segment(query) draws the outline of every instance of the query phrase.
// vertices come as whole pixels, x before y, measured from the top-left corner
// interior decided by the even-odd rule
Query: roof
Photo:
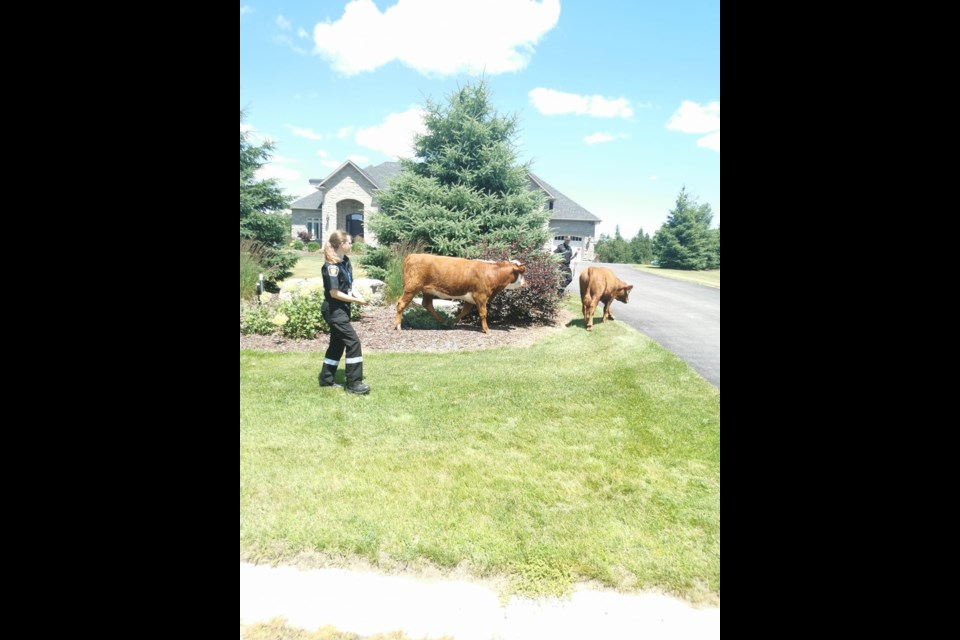
[[[320,209],[324,195],[319,191],[314,191],[314,192],[293,202],[290,206],[291,209]]]
[[[544,189],[547,193],[555,198],[553,210],[551,212],[551,220],[571,220],[595,222],[599,222],[602,220],[596,216],[543,180],[529,171],[530,178]]]
[[[544,191],[548,197],[554,199],[554,206],[551,212],[551,220],[560,220],[600,222],[599,218],[546,182],[531,172],[527,172],[532,184]],[[381,189],[387,188],[390,181],[399,175],[402,169],[401,162],[386,162],[361,170],[353,165],[376,186]],[[318,209],[323,195],[318,191],[293,203],[290,208],[305,209]],[[354,164],[349,160],[318,184],[322,185],[349,163]]]
[[[381,189],[385,189],[390,181],[399,175],[402,169],[401,162],[385,162],[375,166],[370,166],[363,170],[366,175]]]

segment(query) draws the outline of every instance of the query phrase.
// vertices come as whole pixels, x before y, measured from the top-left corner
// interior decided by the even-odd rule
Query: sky
[[[482,77],[487,81],[493,107],[501,114],[519,116],[518,161],[529,162],[534,173],[602,220],[596,233],[613,235],[616,226],[628,240],[641,229],[652,235],[666,220],[682,187],[713,209],[713,228],[720,223],[720,0],[301,0],[250,0],[240,3],[240,107],[246,115],[243,125],[254,141],[273,140],[274,159],[260,170],[260,178],[276,178],[286,194],[300,198],[313,192],[309,179],[323,179],[349,158],[362,168],[410,156],[413,135],[425,132],[420,114],[427,100],[444,105],[455,90]]]

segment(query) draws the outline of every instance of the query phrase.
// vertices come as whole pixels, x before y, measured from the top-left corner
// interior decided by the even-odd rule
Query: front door
[[[346,228],[346,232],[355,239],[358,237],[363,237],[364,233],[363,214],[359,213],[347,215]]]

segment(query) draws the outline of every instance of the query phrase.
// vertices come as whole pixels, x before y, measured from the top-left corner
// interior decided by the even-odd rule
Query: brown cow
[[[423,307],[441,324],[445,321],[433,308],[433,299],[439,298],[463,301],[463,307],[455,319],[454,325],[475,307],[479,310],[483,332],[489,333],[487,322],[487,302],[503,289],[516,289],[523,286],[526,267],[515,261],[494,262],[421,254],[409,254],[403,262],[403,293],[397,304],[395,328],[400,331],[403,312],[417,293],[423,292]]]
[[[602,322],[606,322],[607,318],[613,320],[615,319],[610,310],[614,299],[626,304],[633,286],[621,280],[609,269],[600,267],[589,267],[580,274],[579,278],[583,315],[587,331],[592,331],[594,314],[598,303],[602,302],[604,306]]]

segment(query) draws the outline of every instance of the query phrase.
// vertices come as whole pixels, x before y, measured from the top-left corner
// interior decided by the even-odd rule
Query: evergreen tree
[[[258,146],[251,143],[246,133],[241,128],[240,133],[240,239],[253,240],[262,246],[266,280],[271,283],[281,280],[289,275],[297,260],[295,255],[282,249],[290,236],[290,216],[281,211],[289,206],[292,199],[284,195],[275,179],[259,180],[254,173],[269,160],[274,145],[268,141]],[[244,114],[241,109],[239,123],[243,122]]]
[[[251,143],[246,132],[240,129],[240,236],[252,239],[268,246],[278,246],[288,241],[289,227],[285,216],[277,213],[289,206],[291,199],[283,194],[275,179],[259,180],[254,173],[270,160],[274,146],[269,140],[258,146]],[[240,123],[242,124],[245,114],[240,110]]]
[[[599,262],[609,263],[633,263],[634,260],[630,246],[622,236],[619,225],[615,226],[615,233],[613,239],[602,233],[595,250]]]
[[[482,80],[454,91],[444,106],[427,100],[425,122],[428,133],[416,136],[414,146],[415,160],[401,159],[403,170],[386,191],[378,195],[379,213],[368,222],[382,244],[421,243],[428,251],[447,256],[474,257],[480,254],[482,245],[528,248],[539,247],[547,243],[549,212],[544,210],[542,193],[528,189],[527,165],[519,165],[514,139],[517,132],[517,117],[500,115],[492,107],[487,83]]]
[[[719,268],[719,255],[718,234],[709,228],[712,217],[712,211],[709,204],[699,205],[696,197],[687,193],[684,186],[677,198],[674,210],[670,212],[666,223],[656,233],[654,239],[654,251],[658,258],[660,267],[689,270],[700,270]]]
[[[630,242],[630,249],[633,263],[648,264],[653,260],[653,243],[651,237],[645,233],[642,226],[636,236]]]

